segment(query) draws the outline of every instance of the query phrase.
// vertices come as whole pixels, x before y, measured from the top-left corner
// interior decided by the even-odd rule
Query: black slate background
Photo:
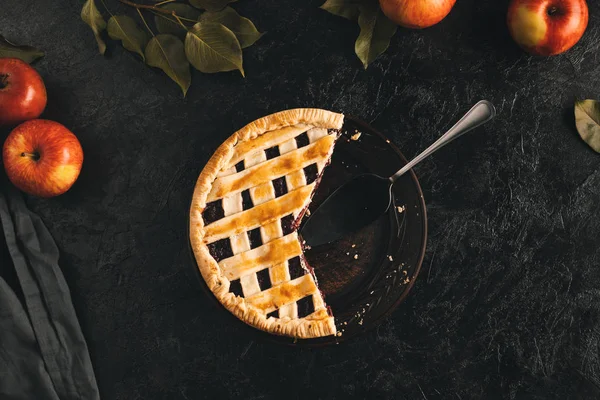
[[[184,100],[177,86],[119,46],[111,45],[106,58],[98,55],[91,31],[79,18],[81,2],[1,0],[0,33],[14,41],[36,45],[48,54],[36,66],[48,84],[49,104],[44,116],[67,125],[80,137],[86,156],[81,177],[69,194],[50,200],[27,198],[31,208],[42,216],[62,251],[62,264],[90,349],[102,396],[106,399],[295,398],[496,399],[591,399],[600,397],[600,158],[577,137],[572,110],[575,99],[600,98],[600,3],[590,0],[590,25],[581,43],[564,55],[542,59],[526,55],[513,44],[505,27],[506,0],[460,0],[446,21],[426,31],[399,30],[386,53],[365,71],[352,52],[358,26],[318,9],[319,1],[240,1],[234,7],[268,34],[243,54],[247,79],[234,72],[214,75],[194,74],[189,96]],[[196,176],[216,147],[232,132],[255,118],[286,108],[309,106],[326,108],[361,117],[386,134],[409,156],[418,153],[481,97],[494,101],[500,115],[485,129],[464,138],[417,168],[430,214],[428,249],[420,277],[407,301],[378,330],[327,349],[286,348],[254,337],[205,297],[191,273],[186,234],[187,210]],[[113,12],[125,8],[106,0]]]

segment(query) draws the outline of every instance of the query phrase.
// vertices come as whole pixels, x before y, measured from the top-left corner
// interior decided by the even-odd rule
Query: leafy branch
[[[327,0],[319,7],[332,14],[357,22],[360,28],[360,32],[355,43],[355,53],[361,61],[365,69],[380,55],[386,51],[389,46],[391,38],[397,31],[397,26],[384,15],[379,6],[377,0]]]
[[[185,97],[191,83],[190,65],[201,72],[210,73],[238,70],[244,76],[242,49],[252,46],[264,33],[259,32],[250,20],[241,16],[227,4],[236,0],[189,0],[189,4],[174,0],[167,0],[152,4],[140,4],[130,0],[118,1],[135,9],[144,26],[141,29],[132,17],[125,15],[113,15],[102,1],[107,13],[111,15],[107,23],[93,0],[86,0],[81,11],[81,19],[90,26],[96,39],[100,53],[105,54],[106,44],[102,36],[105,29],[111,39],[120,41],[124,48],[139,55],[147,65],[159,68],[178,84]],[[145,12],[154,15],[155,34],[144,15]]]

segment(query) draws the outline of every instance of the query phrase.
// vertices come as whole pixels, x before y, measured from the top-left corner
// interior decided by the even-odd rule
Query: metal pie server
[[[473,106],[459,121],[435,142],[389,178],[369,173],[356,176],[333,192],[304,222],[300,228],[300,233],[306,245],[312,247],[332,242],[371,223],[388,210],[392,202],[392,186],[397,179],[430,155],[455,139],[491,120],[496,114],[494,105],[486,100],[482,100]]]

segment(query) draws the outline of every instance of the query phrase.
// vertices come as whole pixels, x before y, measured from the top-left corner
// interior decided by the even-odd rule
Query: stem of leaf
[[[138,9],[148,9],[167,14],[171,14],[171,11],[163,9],[160,8],[154,5],[139,4],[132,2],[128,0],[119,0],[121,3],[134,7]]]
[[[148,30],[153,37],[155,37],[155,35],[151,29],[148,25],[140,9],[138,8],[136,8],[136,10],[138,13],[147,30]]]
[[[157,16],[164,19],[169,21],[173,23],[178,23],[178,21],[181,25],[181,22],[176,19],[173,19],[166,16],[162,14],[154,12],[155,11],[149,10]],[[185,28],[187,32],[189,29],[187,26],[183,25]],[[178,18],[182,19],[184,18],[180,17]],[[177,17],[175,14],[174,16],[177,18]]]
[[[175,0],[164,0],[166,1],[162,1],[158,3],[157,3],[153,5],[157,7],[159,6],[170,3],[177,1]]]
[[[175,0],[170,0],[164,1],[155,5],[151,5],[141,4],[135,3],[129,0],[118,0],[122,3],[134,7],[138,9],[144,9],[151,10],[154,12],[175,16],[178,20],[179,19],[195,23],[199,21],[191,19],[186,18],[177,16],[175,12],[157,7],[157,5],[162,4],[169,3]]]
[[[172,13],[172,16],[176,18],[177,22],[179,22],[180,25],[187,31],[188,31],[188,29],[182,22],[180,18],[176,15],[175,11],[174,10]]]
[[[109,9],[108,8],[104,0],[100,0],[105,9],[111,16],[112,17],[113,15]]]

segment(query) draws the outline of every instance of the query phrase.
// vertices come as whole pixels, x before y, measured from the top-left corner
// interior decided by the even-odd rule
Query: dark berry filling
[[[211,223],[224,217],[224,211],[222,203],[222,200],[217,200],[207,204],[202,214],[205,224],[207,225]]]
[[[293,224],[293,229],[298,229],[304,215],[308,209],[310,202],[305,208],[301,210]],[[319,174],[317,169],[317,173],[315,181],[315,188],[311,194],[311,201],[318,187],[323,176],[323,173]],[[304,171],[308,184],[308,175],[305,169],[314,166],[316,170],[316,164],[312,164],[312,165],[305,168]],[[322,173],[326,167],[330,164],[331,160],[330,158],[326,163],[324,167]],[[339,132],[338,135],[339,138]]]
[[[299,319],[305,317],[309,315],[315,311],[314,306],[313,300],[313,296],[309,295],[297,301],[298,315]]]
[[[241,192],[243,210],[247,210],[254,207],[254,205],[252,199],[250,195],[250,191],[251,190],[247,189]]]
[[[245,163],[243,159],[242,161],[238,162],[235,166],[236,172],[240,172],[244,170],[245,168]]]
[[[310,141],[307,132],[305,132],[301,134],[297,136],[296,136],[295,140],[296,142],[297,148],[301,148],[306,146],[310,144]]]
[[[281,218],[281,226],[283,233],[283,235],[287,235],[293,232],[294,226],[294,218],[292,213],[288,215]]]
[[[317,164],[312,164],[304,168],[304,172],[306,179],[307,184],[310,184],[316,181],[318,176],[318,171]]]
[[[300,277],[306,274],[306,271],[303,269],[300,258],[301,257],[297,256],[293,258],[288,260],[288,268],[290,275],[290,279],[292,280]]]
[[[241,284],[240,279],[238,279],[230,282],[230,292],[238,296],[243,297],[244,297],[242,288]]]
[[[275,158],[279,156],[280,156],[280,151],[278,146],[274,146],[265,150],[265,153],[267,160]]]
[[[276,197],[280,197],[286,194],[288,191],[287,185],[285,177],[281,177],[272,181],[272,182],[275,192]]]
[[[230,238],[225,238],[209,244],[207,245],[209,252],[214,259],[218,262],[222,260],[233,256],[233,251],[231,245]]]
[[[272,283],[270,278],[269,269],[269,267],[257,272],[257,277],[261,291],[267,290],[268,289],[272,287]]]
[[[260,227],[249,231],[247,233],[249,240],[251,249],[257,248],[263,244],[260,229]]]

